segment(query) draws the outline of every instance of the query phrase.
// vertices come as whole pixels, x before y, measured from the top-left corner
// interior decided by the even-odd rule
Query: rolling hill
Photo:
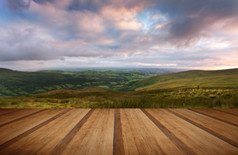
[[[76,72],[29,72],[20,72],[3,69],[0,72],[0,92],[4,97],[0,97],[0,107],[3,108],[238,108],[238,69],[214,71],[190,71],[160,75],[144,78],[149,75],[142,72],[113,71],[99,72],[92,71]],[[130,91],[117,91],[119,87],[119,90],[132,90]],[[38,92],[39,88],[42,92]],[[25,92],[27,96],[23,96]],[[6,97],[7,95],[14,97]],[[78,84],[81,86],[77,88]]]
[[[79,89],[96,86],[101,87],[109,88],[115,90],[127,90],[129,85],[137,80],[147,77],[155,75],[154,73],[145,72],[139,71],[91,71],[73,72],[67,71],[51,71],[29,72],[23,72],[0,68],[0,96],[16,96],[36,94],[42,93],[54,90],[63,89]]]
[[[144,79],[140,80],[135,83],[131,85],[131,88],[135,90],[153,90],[158,89],[179,88],[230,88],[237,88],[238,86],[238,69],[231,69],[227,70],[208,71],[194,70],[181,72],[159,75]]]

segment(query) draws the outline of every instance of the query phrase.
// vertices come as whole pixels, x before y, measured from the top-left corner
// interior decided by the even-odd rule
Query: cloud
[[[21,10],[28,9],[30,5],[31,1],[32,0],[7,0],[7,6],[12,10]]]
[[[97,43],[100,44],[105,45],[106,48],[113,41],[102,38],[100,39],[96,39],[92,42],[96,45],[92,45],[90,41],[89,43],[83,40],[85,39],[69,40],[71,41],[58,40],[53,37],[48,33],[46,28],[39,27],[38,25],[30,24],[32,23],[24,22],[26,23],[17,24],[10,26],[0,27],[0,31],[1,35],[0,40],[1,44],[0,45],[0,61],[7,61],[30,60],[46,60],[61,59],[65,57],[106,57],[113,56],[119,53],[114,53],[107,49],[103,49],[98,46]]]
[[[67,60],[68,63],[77,59],[88,59],[88,66],[93,58],[92,65],[107,63],[110,65],[119,65],[120,61],[128,66],[132,65],[157,66],[172,66],[181,67],[189,66],[193,67],[213,64],[218,59],[218,55],[223,55],[226,64],[232,65],[227,60],[229,56],[223,53],[232,53],[233,58],[232,62],[234,65],[237,58],[234,53],[237,49],[238,31],[237,27],[238,15],[238,1],[234,0],[158,0],[2,0],[0,3],[0,61],[5,62],[22,61],[27,62],[46,61],[50,64],[58,60]],[[223,59],[219,56],[219,61]],[[56,63],[64,63],[60,61]]]
[[[227,19],[234,18],[238,19],[238,2],[235,0],[219,0],[215,1],[211,0],[202,0],[198,1],[194,0],[185,0],[181,1],[173,0],[160,0],[156,2],[157,4],[155,9],[158,9],[158,11],[168,15],[170,20],[168,24],[163,27],[169,31],[168,40],[180,45],[188,45],[199,39],[204,36],[204,32],[210,27],[214,24],[221,22]]]

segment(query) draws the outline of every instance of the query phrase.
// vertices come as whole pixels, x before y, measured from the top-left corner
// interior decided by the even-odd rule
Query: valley
[[[229,69],[231,70],[207,71],[187,71],[175,73],[159,74],[150,72],[136,71],[94,71],[72,72],[46,71],[48,72],[30,72],[30,73],[11,71],[8,70],[0,72],[1,86],[1,91],[0,106],[3,108],[238,108],[238,69]]]

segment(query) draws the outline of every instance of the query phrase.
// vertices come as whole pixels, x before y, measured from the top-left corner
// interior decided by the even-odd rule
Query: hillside
[[[168,74],[159,75],[147,78],[150,74],[142,72],[113,71],[97,72],[93,71],[75,72],[62,72],[58,73],[52,72],[19,72],[7,70],[0,71],[0,91],[4,97],[0,97],[0,107],[3,108],[238,108],[238,69],[233,69],[231,70],[209,71],[190,71]],[[119,90],[132,90],[130,91],[117,91]],[[22,96],[25,92],[27,96]],[[12,97],[6,97],[6,94]]]
[[[6,69],[0,69],[0,96],[11,96],[28,95],[42,93],[47,92],[52,90],[65,89],[80,89],[88,87],[96,86],[100,87],[109,88],[113,90],[124,90],[129,89],[127,86],[136,81],[143,78],[152,76],[156,74],[146,72],[138,71],[94,71],[72,72],[65,71],[59,72],[54,71],[40,72],[24,72],[14,71]]]
[[[25,96],[4,97],[0,97],[0,108],[238,108],[238,88],[184,88],[162,89],[153,90],[135,91],[125,92],[113,91],[109,89],[98,87],[90,87],[85,89],[75,90],[56,90],[45,93],[33,95]]]
[[[237,88],[238,86],[238,69],[229,69],[229,70],[207,71],[195,70],[176,73],[166,74],[156,76],[140,80],[135,83],[131,85],[131,88],[137,90],[153,90],[157,89],[178,88],[208,88],[206,87],[213,88],[224,88],[228,87]]]

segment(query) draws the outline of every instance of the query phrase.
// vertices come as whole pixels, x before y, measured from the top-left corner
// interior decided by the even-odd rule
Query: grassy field
[[[75,90],[71,89],[62,89],[50,91],[43,93],[24,96],[6,97],[0,97],[0,107],[3,108],[238,108],[238,72],[237,68],[232,70],[214,71],[191,71],[154,76],[140,80],[145,75],[140,73],[120,72],[83,72],[80,76],[85,76],[85,79],[90,80],[98,79],[100,83],[107,82],[111,83],[113,78],[115,85],[121,87],[113,87],[114,89],[110,89],[110,86],[90,87]],[[57,77],[63,79],[65,75],[74,74],[69,76],[79,76],[79,73],[76,74],[72,73],[64,73]],[[129,91],[120,91],[114,88],[120,88],[120,90],[131,90]],[[30,84],[33,80],[28,83],[28,86],[35,86]],[[52,76],[60,73],[50,73]],[[32,73],[28,73],[31,74],[36,75]]]
[[[14,97],[0,98],[0,107],[7,108],[238,108],[238,89],[232,88],[191,88],[169,89],[164,89],[145,91],[120,92],[102,88],[98,88],[94,87],[81,90],[60,90],[54,91],[47,93],[35,95],[28,96]]]
[[[0,96],[18,96],[36,94],[42,93],[54,90],[65,89],[80,89],[88,87],[96,86],[100,87],[109,88],[113,90],[117,90],[124,91],[130,89],[129,85],[130,85],[138,80],[155,75],[154,73],[138,71],[93,71],[73,72],[61,71],[33,72],[21,72],[4,69],[0,69]]]
[[[151,77],[140,80],[135,83],[134,82],[130,87],[136,90],[153,90],[158,89],[179,88],[208,88],[206,87],[213,88],[238,88],[238,69],[232,69],[228,70],[208,71],[188,71],[176,73],[166,74]]]

